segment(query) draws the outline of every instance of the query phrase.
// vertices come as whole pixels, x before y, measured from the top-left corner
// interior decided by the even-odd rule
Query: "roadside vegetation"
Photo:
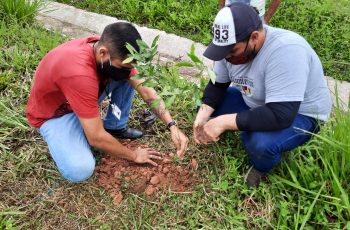
[[[346,0],[297,0],[293,1],[283,0],[281,4],[271,21],[270,25],[291,30],[303,35],[319,55],[324,66],[325,74],[339,80],[350,81],[350,25],[350,1]],[[211,40],[211,26],[218,9],[218,0],[194,0],[190,1],[182,0],[146,0],[148,1],[134,0],[113,1],[105,0],[57,0],[57,1],[90,11],[111,16],[138,24],[162,30],[182,36],[207,45]]]
[[[199,164],[198,171],[198,180],[192,192],[180,194],[164,191],[156,199],[148,199],[141,195],[130,194],[117,206],[113,205],[112,198],[102,189],[96,186],[96,177],[91,178],[87,183],[71,184],[62,179],[57,170],[40,135],[28,125],[25,116],[25,108],[35,69],[41,58],[52,48],[69,39],[58,34],[44,29],[34,21],[20,21],[21,17],[11,13],[5,13],[0,25],[0,196],[0,229],[106,229],[152,229],[156,228],[175,229],[350,229],[350,204],[349,200],[350,188],[349,178],[350,172],[350,137],[348,129],[350,125],[350,114],[335,108],[331,119],[323,128],[308,144],[286,154],[283,162],[270,173],[269,180],[256,189],[248,188],[244,183],[244,174],[248,169],[248,159],[241,146],[238,133],[225,133],[219,142],[205,146],[199,146],[191,142],[184,161],[177,160],[176,164],[186,164],[191,158],[196,158]],[[159,85],[170,86],[157,88],[171,103],[171,110],[181,127],[191,137],[191,129],[196,110],[193,89],[199,94],[199,87],[187,79],[180,77],[178,68],[170,63],[163,65],[154,63],[156,70],[160,72]],[[175,150],[169,143],[164,125],[157,123],[148,132],[152,134],[144,142],[165,152]],[[137,96],[131,120],[132,125],[141,128],[139,123],[133,118],[138,109],[146,108]],[[331,50],[332,46],[327,45],[323,48]],[[0,3],[0,13],[5,11]],[[96,152],[97,159],[103,154]],[[110,2],[103,6],[108,9]],[[217,6],[212,3],[212,11]],[[197,59],[193,57],[194,62],[198,64]]]

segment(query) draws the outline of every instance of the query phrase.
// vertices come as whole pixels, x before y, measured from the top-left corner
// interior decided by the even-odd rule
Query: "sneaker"
[[[261,172],[257,170],[252,167],[251,167],[248,172],[245,178],[245,183],[250,187],[258,187],[259,185],[262,180],[266,180],[266,173]]]
[[[135,139],[140,138],[143,136],[143,132],[137,129],[126,127],[125,128],[119,129],[105,129],[107,132],[116,137],[120,139]]]

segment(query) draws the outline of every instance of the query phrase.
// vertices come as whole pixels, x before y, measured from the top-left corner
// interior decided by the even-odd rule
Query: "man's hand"
[[[219,140],[219,136],[225,131],[225,129],[221,121],[220,123],[220,117],[218,117],[208,121],[203,127],[203,135],[205,136],[205,140],[210,142],[214,141],[215,142]]]
[[[207,141],[205,135],[204,137],[204,132],[203,128],[207,121],[201,122],[202,121],[197,121],[197,118],[193,125],[193,137],[194,141],[198,144],[207,144]]]
[[[181,159],[185,158],[184,157],[185,152],[187,148],[189,140],[187,136],[176,126],[171,126],[170,129],[171,134],[171,138],[177,150],[177,156]]]
[[[153,165],[154,166],[158,166],[158,164],[152,160],[160,160],[163,158],[159,156],[162,155],[158,152],[154,150],[150,150],[139,148],[133,151],[136,153],[136,157],[134,161],[134,162],[142,164],[143,163],[149,163]]]
[[[207,142],[206,138],[204,134],[203,129],[204,125],[206,124],[209,119],[210,115],[213,113],[214,109],[207,105],[203,104],[199,110],[196,117],[195,121],[193,125],[193,137],[194,141],[198,144],[206,144]]]
[[[236,114],[228,114],[226,115],[222,115],[212,119],[207,122],[203,127],[203,131],[207,141],[213,141],[215,142],[219,140],[219,136],[226,130],[237,130],[236,119]]]

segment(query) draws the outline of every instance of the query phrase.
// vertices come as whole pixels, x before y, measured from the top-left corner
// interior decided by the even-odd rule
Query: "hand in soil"
[[[187,147],[189,140],[187,136],[175,126],[172,126],[170,130],[171,130],[171,136],[173,143],[174,143],[177,150],[177,156],[181,159],[185,158],[184,157],[185,152],[187,149]]]
[[[145,149],[139,148],[138,148],[133,151],[136,153],[136,158],[134,161],[137,163],[141,163],[139,164],[145,163],[149,163],[153,165],[154,166],[158,166],[158,164],[153,160],[160,160],[162,159],[161,155],[158,151]]]
[[[204,122],[203,124],[198,122],[195,122],[193,126],[193,137],[194,141],[198,144],[207,144],[207,142],[208,142],[206,137],[205,137],[203,128],[204,126]]]

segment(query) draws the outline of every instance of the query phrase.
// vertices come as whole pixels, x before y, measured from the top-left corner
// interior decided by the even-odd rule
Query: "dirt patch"
[[[114,203],[119,205],[126,193],[143,194],[149,197],[153,197],[157,195],[157,192],[161,190],[181,193],[190,192],[197,177],[196,172],[198,165],[195,159],[193,159],[187,164],[176,165],[174,161],[174,154],[170,153],[163,153],[163,160],[156,161],[159,166],[153,166],[149,164],[138,164],[122,159],[107,155],[101,159],[101,164],[96,167],[97,175],[98,178],[97,183],[109,192],[109,193],[114,199]],[[138,143],[137,141],[124,141],[122,142],[127,148],[134,149],[138,147],[145,148],[149,148],[147,145]]]

